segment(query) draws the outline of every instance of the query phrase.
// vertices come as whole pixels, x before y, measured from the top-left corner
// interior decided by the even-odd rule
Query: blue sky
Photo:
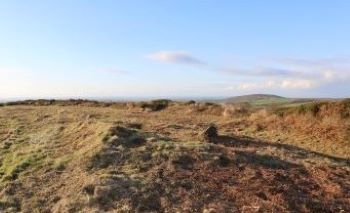
[[[85,0],[35,1],[4,0],[0,2],[0,98],[61,97],[180,97],[209,96],[231,96],[255,93],[271,93],[294,97],[350,97],[350,92],[350,12],[350,1],[333,0],[283,1],[273,0],[199,1],[89,1]]]

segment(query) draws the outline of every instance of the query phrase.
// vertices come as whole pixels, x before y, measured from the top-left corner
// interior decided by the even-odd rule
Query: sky
[[[182,0],[170,1],[164,0],[134,1],[44,0],[0,0],[0,99],[22,98],[113,97],[221,97],[260,93],[275,94],[290,97],[350,97],[350,1],[344,0],[263,0]]]

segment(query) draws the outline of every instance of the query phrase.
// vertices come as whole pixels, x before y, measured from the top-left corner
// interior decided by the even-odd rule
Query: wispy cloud
[[[259,66],[259,68],[245,69],[240,69],[236,68],[232,69],[223,69],[219,71],[222,73],[228,73],[236,76],[240,76],[245,78],[249,78],[247,82],[241,82],[229,87],[230,89],[247,90],[270,89],[276,88],[285,89],[309,89],[323,86],[328,84],[344,82],[350,80],[350,59],[342,58],[314,59],[310,60],[306,59],[298,59],[288,58],[278,60],[274,63],[268,64],[263,66]]]
[[[153,60],[164,62],[174,63],[178,64],[197,65],[203,65],[207,64],[203,61],[199,59],[184,51],[162,51],[154,53],[148,55],[147,57]]]
[[[295,66],[303,67],[308,66],[319,67],[330,66],[349,65],[350,63],[350,58],[348,57],[335,57],[325,58],[315,59],[311,59],[295,58],[288,57],[284,58],[279,58],[274,60],[279,63],[284,64]]]
[[[307,79],[295,79],[287,80],[289,79],[281,81],[281,82],[279,86],[282,88],[289,89],[306,89],[313,88],[318,86],[319,82],[313,80]]]
[[[200,67],[204,70],[209,70],[218,74],[228,74],[242,80],[235,80],[235,84],[227,87],[230,89],[247,90],[270,89],[278,88],[279,89],[310,89],[320,87],[329,84],[350,80],[350,58],[343,57],[319,59],[289,58],[279,58],[261,63],[251,64],[250,68],[240,66],[240,63],[232,67],[220,68],[217,67],[225,67],[225,65],[213,66],[184,51],[160,51],[149,55],[147,57],[153,60],[177,64],[194,65],[206,65]]]
[[[235,86],[228,87],[228,89],[233,90],[249,90],[268,89],[276,89],[274,88],[283,89],[307,89],[314,88],[318,86],[318,82],[311,80],[291,79],[286,79],[284,80],[272,80],[264,82],[242,82]]]
[[[218,71],[225,73],[240,76],[244,76],[261,77],[284,76],[289,76],[287,77],[294,76],[299,76],[304,74],[300,72],[295,70],[291,70],[286,68],[263,67],[261,68],[245,69],[235,68],[231,68],[221,69]]]

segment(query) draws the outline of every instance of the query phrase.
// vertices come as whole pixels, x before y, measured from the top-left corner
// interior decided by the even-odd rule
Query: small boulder
[[[203,131],[202,136],[205,141],[210,142],[211,140],[212,139],[218,136],[218,131],[216,126],[212,124],[210,126]]]

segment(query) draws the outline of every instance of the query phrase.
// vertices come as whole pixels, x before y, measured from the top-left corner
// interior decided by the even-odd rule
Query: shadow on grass
[[[240,147],[244,148],[248,147],[261,148],[266,148],[270,147],[273,148],[282,149],[290,152],[297,155],[298,158],[305,159],[311,156],[316,157],[325,158],[338,163],[342,163],[342,164],[347,166],[350,167],[350,159],[347,159],[333,156],[304,149],[291,145],[279,143],[274,143],[258,140],[254,138],[248,137],[242,137],[232,136],[220,135],[216,137],[211,139],[211,143],[212,142],[216,144],[223,144],[224,146],[235,147]]]

